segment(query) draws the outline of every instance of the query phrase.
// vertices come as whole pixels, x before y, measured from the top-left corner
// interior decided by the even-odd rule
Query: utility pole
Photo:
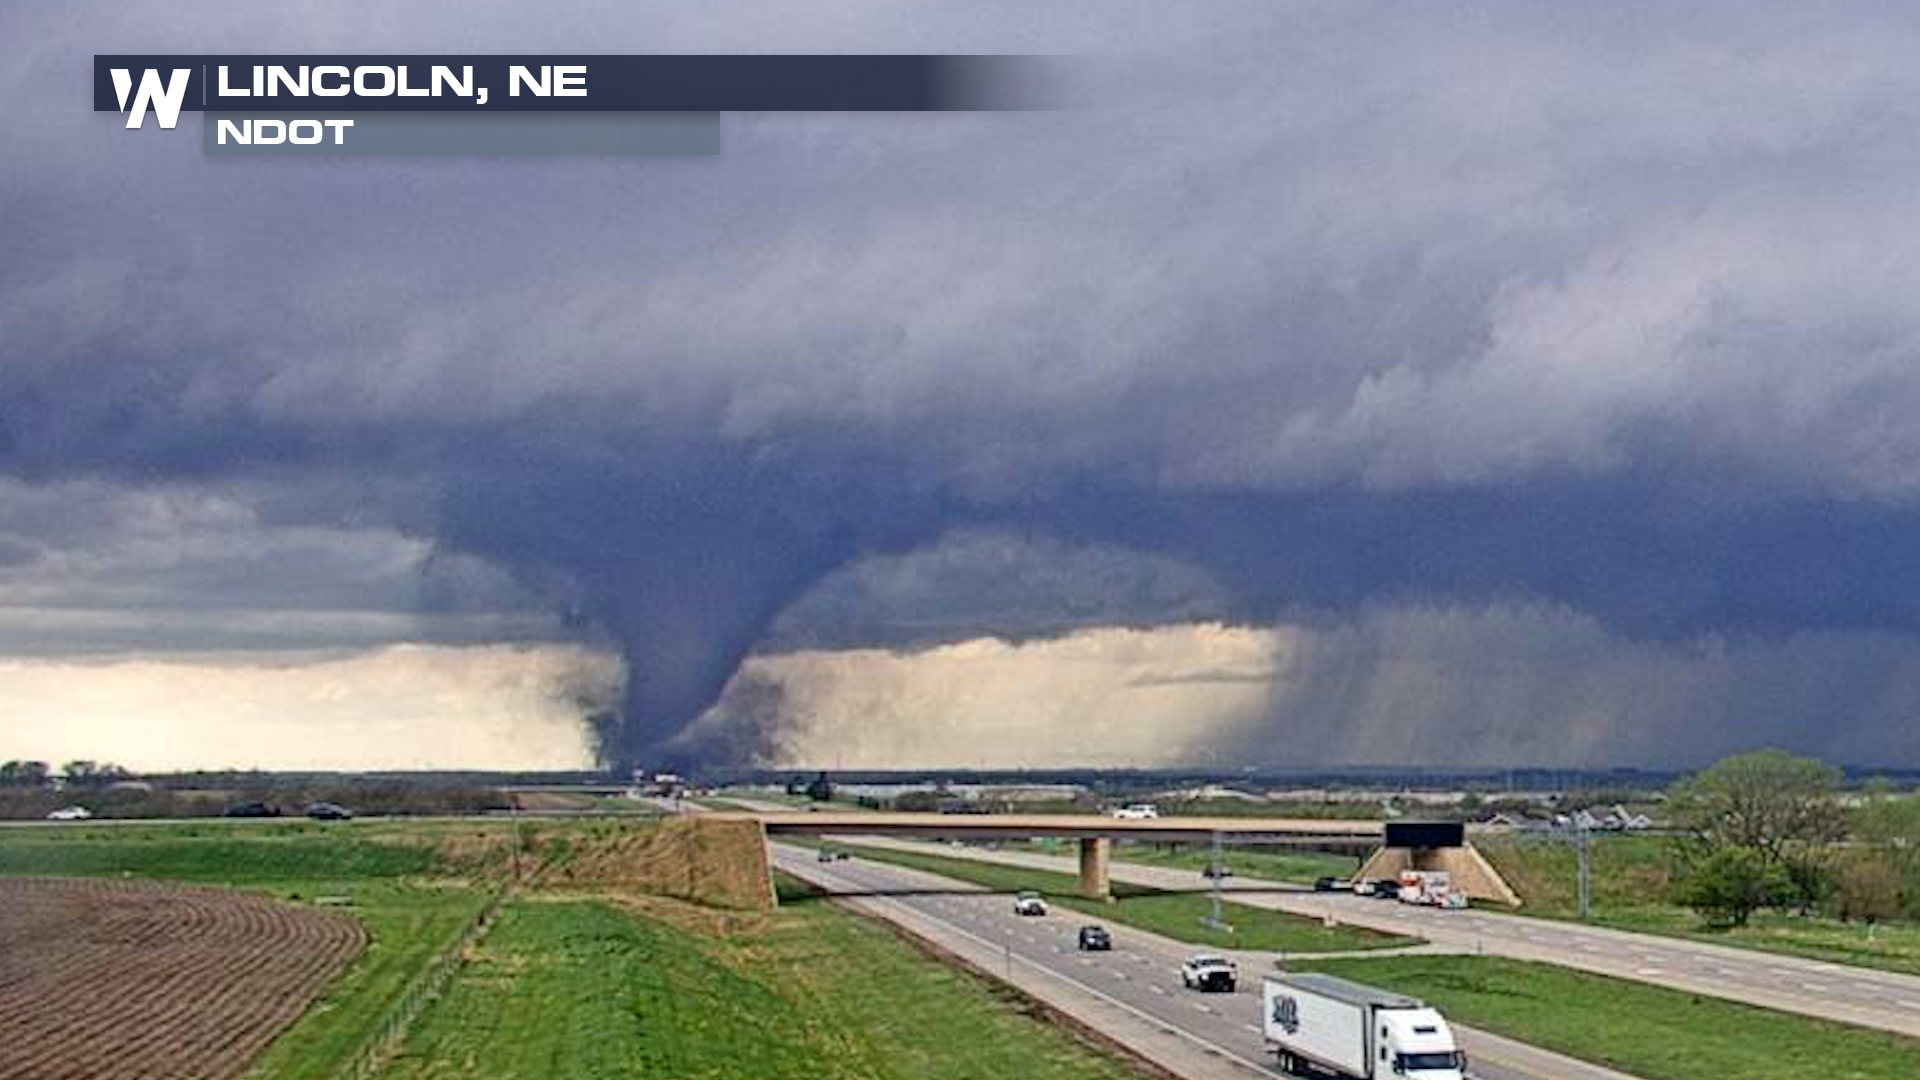
[[[518,797],[516,793],[510,805],[510,815],[512,826],[511,850],[513,879],[516,886],[522,883],[521,850],[523,843]]]

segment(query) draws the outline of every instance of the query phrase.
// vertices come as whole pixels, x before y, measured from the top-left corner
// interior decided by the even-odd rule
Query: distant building
[[[822,771],[817,776],[805,789],[805,794],[816,801],[829,801],[833,798],[834,788],[826,773]]]

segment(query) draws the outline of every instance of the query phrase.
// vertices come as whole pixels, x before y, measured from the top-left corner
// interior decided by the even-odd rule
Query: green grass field
[[[1904,924],[1875,927],[1870,936],[1867,926],[1821,916],[1802,916],[1772,911],[1756,913],[1748,926],[1722,930],[1708,928],[1695,913],[1664,901],[1668,880],[1666,841],[1652,837],[1596,836],[1592,845],[1593,923],[1625,930],[1688,938],[1723,945],[1920,975],[1920,926]],[[1521,914],[1567,920],[1576,919],[1576,856],[1570,844],[1526,840],[1488,840],[1476,844],[1525,899]]]
[[[1493,958],[1421,956],[1311,962],[1299,966],[1418,996],[1441,1009],[1450,1019],[1618,1069],[1646,1080],[1907,1080],[1920,1075],[1920,1040],[1539,964]]]
[[[769,915],[721,915],[667,902],[649,902],[646,916],[601,899],[526,899],[510,906],[383,1075],[388,1080],[430,1080],[478,1076],[507,1080],[964,1080],[1013,1076],[1027,1080],[1114,1080],[1142,1075],[1026,1014],[1024,1005],[985,982],[925,956],[883,927],[823,903],[811,902],[786,882],[784,907]]]
[[[433,845],[385,838],[365,827],[349,824],[268,824],[216,822],[200,824],[0,829],[0,873],[85,876],[120,875],[235,884],[270,883],[304,878],[321,879],[381,878],[432,873],[439,865]]]
[[[1278,881],[1309,884],[1321,876],[1350,878],[1360,866],[1356,857],[1309,851],[1284,851],[1254,850],[1228,847],[1223,854],[1226,865],[1236,875]],[[1115,846],[1113,859],[1145,865],[1193,870],[1196,874],[1210,863],[1213,854],[1205,846],[1188,845],[1172,848],[1168,845],[1124,842]]]
[[[282,895],[320,888],[328,890],[317,895],[351,895],[354,906],[344,909],[360,920],[369,933],[369,946],[340,979],[328,987],[300,1019],[270,1045],[248,1075],[253,1080],[328,1080],[361,1048],[380,1019],[401,996],[413,978],[456,942],[467,923],[487,901],[487,890],[470,886],[364,880],[356,882],[323,883],[308,881],[273,888]]]
[[[897,864],[977,884],[998,891],[1038,890],[1053,904],[1191,943],[1213,947],[1294,953],[1347,951],[1416,944],[1415,939],[1347,926],[1328,927],[1318,920],[1241,905],[1228,905],[1224,912],[1234,929],[1228,933],[1203,926],[1199,920],[1213,910],[1208,894],[1170,892],[1114,881],[1111,904],[1079,897],[1077,876],[963,859],[857,845],[836,845],[866,858]]]

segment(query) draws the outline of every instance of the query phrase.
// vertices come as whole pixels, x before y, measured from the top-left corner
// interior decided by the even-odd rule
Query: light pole
[[[1224,862],[1222,848],[1222,834],[1216,829],[1212,834],[1212,851],[1209,869],[1212,884],[1211,895],[1212,904],[1211,915],[1200,920],[1203,926],[1225,933],[1231,933],[1234,928],[1223,919],[1222,910],[1221,886],[1224,870]]]

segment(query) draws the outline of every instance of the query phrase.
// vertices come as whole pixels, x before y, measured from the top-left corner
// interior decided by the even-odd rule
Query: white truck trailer
[[[1263,1025],[1265,1039],[1283,1071],[1296,1075],[1316,1071],[1359,1080],[1405,1077],[1409,1080],[1465,1080],[1465,1058],[1456,1045],[1450,1028],[1439,1012],[1416,999],[1317,973],[1270,976],[1263,981]]]

